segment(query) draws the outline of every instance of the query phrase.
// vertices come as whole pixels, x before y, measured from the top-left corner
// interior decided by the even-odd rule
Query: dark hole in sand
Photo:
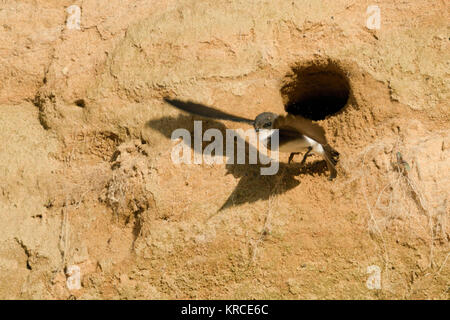
[[[312,66],[297,68],[293,68],[293,73],[288,76],[281,90],[285,103],[285,110],[290,113],[300,115],[306,118],[314,120],[322,120],[329,116],[333,115],[345,107],[349,98],[350,92],[350,87],[348,79],[338,67],[332,64],[324,66]]]
[[[86,104],[84,99],[79,99],[74,102],[76,106],[77,105],[78,107],[85,108],[86,106]]]

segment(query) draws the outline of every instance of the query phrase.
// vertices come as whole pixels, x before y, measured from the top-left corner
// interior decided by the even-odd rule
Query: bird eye
[[[265,123],[264,126],[265,128],[270,127],[272,126],[272,122],[267,122],[269,123]]]

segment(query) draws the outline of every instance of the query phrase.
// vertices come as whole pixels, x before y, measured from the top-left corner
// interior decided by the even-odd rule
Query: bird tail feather
[[[340,154],[339,153],[338,151],[337,151],[329,145],[328,144],[323,146],[325,153],[334,166],[338,163]]]
[[[335,167],[339,159],[339,152],[338,152],[330,146],[328,145],[324,145],[326,146],[323,146],[324,151],[323,156],[327,164],[327,166],[330,172],[330,175],[329,180],[333,180],[337,175],[337,171]]]

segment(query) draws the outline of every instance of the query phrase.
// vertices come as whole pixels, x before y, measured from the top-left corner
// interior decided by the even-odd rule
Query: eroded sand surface
[[[449,192],[450,188],[449,29],[450,7],[448,1],[356,1],[352,0],[234,1],[119,1],[23,1],[5,0],[0,6],[0,298],[88,299],[183,298],[224,299],[312,299],[449,298],[450,260]],[[162,103],[165,95],[201,102],[250,119],[262,111],[284,112],[284,104],[303,99],[307,92],[349,98],[343,109],[321,121],[331,145],[341,152],[337,180],[328,182],[326,167],[319,157],[309,157],[305,167],[299,167],[300,155],[290,167],[283,163],[277,176],[261,176],[257,165],[177,165],[171,162],[171,132],[177,128],[193,129],[193,118]],[[367,6],[375,4],[381,8],[381,25],[379,31],[366,28]],[[67,7],[75,4],[81,8],[81,30],[66,29]],[[76,265],[80,269],[81,289],[67,288],[67,268]],[[380,272],[381,289],[371,290],[367,285],[369,266]],[[240,123],[204,121],[204,128],[251,128]],[[288,155],[281,155],[281,160],[286,164]]]

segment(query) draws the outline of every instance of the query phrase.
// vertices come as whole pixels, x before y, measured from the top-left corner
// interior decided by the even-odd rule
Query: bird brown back
[[[308,137],[314,140],[323,145],[328,145],[327,140],[325,134],[325,130],[319,125],[315,123],[308,119],[302,117],[298,115],[288,114],[284,116],[279,116],[275,121],[273,127],[274,129],[278,129],[282,132],[286,132],[299,133]]]

